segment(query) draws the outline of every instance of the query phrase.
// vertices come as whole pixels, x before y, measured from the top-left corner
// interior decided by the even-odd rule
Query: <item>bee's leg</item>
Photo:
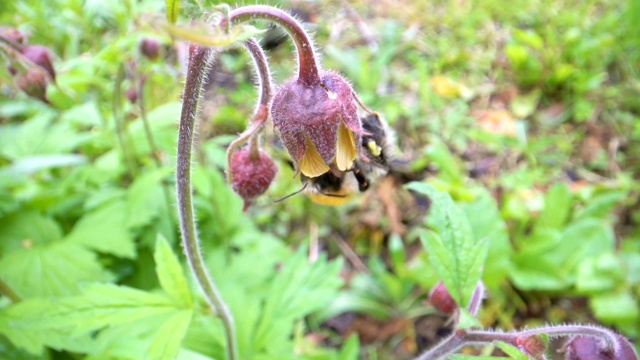
[[[362,192],[366,191],[368,189],[370,185],[369,181],[363,173],[357,168],[356,167],[353,171],[355,177],[358,183],[359,191]]]

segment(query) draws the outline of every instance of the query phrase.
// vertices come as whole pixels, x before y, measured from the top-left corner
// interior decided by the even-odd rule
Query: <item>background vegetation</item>
[[[617,329],[635,342],[640,338],[640,149],[640,7],[636,0],[573,0],[453,1],[322,1],[276,2],[296,12],[313,31],[325,65],[346,75],[367,106],[383,114],[398,135],[398,159],[410,160],[411,171],[378,179],[374,188],[352,203],[337,208],[319,207],[300,195],[277,204],[272,201],[301,187],[271,135],[265,141],[280,160],[280,173],[269,191],[245,214],[240,200],[224,182],[225,146],[245,127],[256,93],[243,50],[223,52],[211,72],[198,132],[194,178],[197,215],[206,258],[236,318],[242,354],[251,359],[311,358],[316,359],[407,358],[447,334],[446,319],[423,300],[438,279],[418,238],[427,221],[428,202],[402,185],[410,180],[425,181],[449,193],[468,216],[476,238],[488,238],[491,245],[482,277],[490,292],[479,317],[484,325],[507,330],[546,323],[595,322]],[[47,87],[48,105],[19,91],[5,65],[0,70],[0,278],[17,296],[0,296],[0,359],[56,359],[221,358],[222,331],[182,268],[184,260],[179,250],[173,179],[185,45],[169,38],[152,20],[164,16],[164,1],[26,0],[0,3],[0,23],[28,33],[28,43],[46,45],[55,55],[56,82]],[[285,42],[269,51],[276,83],[289,77],[294,66],[291,43]],[[158,58],[144,57],[139,48],[142,39],[154,39],[162,44]]]

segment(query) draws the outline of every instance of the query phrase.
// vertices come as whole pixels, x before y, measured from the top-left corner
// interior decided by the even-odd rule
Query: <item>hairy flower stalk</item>
[[[365,134],[357,112],[358,98],[348,82],[335,72],[322,70],[311,40],[300,24],[286,12],[267,6],[256,5],[238,8],[230,12],[228,22],[237,23],[252,20],[270,20],[283,27],[293,39],[298,55],[298,75],[281,85],[274,97],[271,107],[271,114],[276,128],[293,160],[297,170],[307,177],[317,177],[329,171],[338,173],[350,170],[360,150],[360,137]]]
[[[225,330],[227,359],[234,360],[239,359],[237,343],[233,316],[208,272],[199,246],[193,206],[191,182],[191,158],[194,135],[195,119],[205,74],[213,54],[213,50],[201,47],[195,44],[191,44],[189,50],[190,57],[183,96],[183,103],[179,127],[176,180],[178,185],[176,189],[182,237],[182,242],[189,266],[205,296],[206,301],[212,309],[221,319]]]
[[[593,359],[609,360],[638,360],[632,345],[623,337],[605,328],[588,325],[571,325],[549,326],[513,332],[499,332],[483,330],[457,329],[460,313],[454,309],[456,305],[441,281],[435,286],[430,295],[429,301],[438,309],[453,316],[455,324],[452,334],[429,350],[419,356],[414,360],[436,360],[444,358],[465,346],[474,345],[472,346],[485,345],[499,341],[512,345],[529,356],[538,359],[545,359],[544,353],[548,349],[541,335],[546,335],[550,338],[565,337],[573,337],[566,348],[567,360],[586,360],[592,357],[583,358],[576,354],[586,353],[584,347],[596,349],[600,357],[593,357]],[[476,286],[466,309],[473,315],[476,314],[481,304],[484,293],[484,284],[480,281]]]
[[[257,136],[268,118],[269,112],[269,104],[272,94],[272,84],[270,71],[266,57],[262,49],[255,39],[250,39],[243,43],[253,60],[258,76],[258,84],[259,92],[257,106],[252,118],[248,126],[242,134],[229,145],[226,155],[227,159],[227,169],[231,169],[231,159],[235,150],[251,138]],[[257,139],[251,142],[253,151],[257,151]],[[227,171],[227,181],[231,183],[231,172]]]

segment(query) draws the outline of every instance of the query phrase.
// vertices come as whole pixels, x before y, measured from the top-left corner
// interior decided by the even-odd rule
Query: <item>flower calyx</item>
[[[357,113],[358,100],[350,84],[337,73],[329,71],[321,71],[318,82],[307,83],[297,78],[282,84],[271,105],[271,113],[275,127],[294,162],[297,171],[310,178],[317,177],[329,171],[340,172],[348,171],[352,166],[360,150],[360,137],[368,133],[362,128],[361,121]]]

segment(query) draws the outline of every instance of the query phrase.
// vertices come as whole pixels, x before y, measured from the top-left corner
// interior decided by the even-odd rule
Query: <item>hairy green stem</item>
[[[286,12],[274,7],[262,5],[251,5],[242,7],[232,10],[229,14],[229,21],[235,24],[255,20],[266,20],[271,21],[281,26],[292,38],[296,47],[298,58],[298,80],[308,84],[316,84],[320,82],[318,59],[316,55],[311,39],[298,21]],[[222,27],[227,25],[223,20]]]
[[[179,127],[176,180],[177,184],[176,191],[177,195],[182,238],[182,242],[189,266],[209,305],[218,315],[222,321],[225,331],[227,360],[238,360],[239,356],[233,316],[208,272],[199,246],[192,198],[191,175],[191,158],[194,136],[196,114],[206,71],[213,54],[213,50],[201,47],[195,44],[191,44],[189,50],[190,56],[183,96],[183,103]]]
[[[136,168],[134,160],[129,152],[126,135],[126,126],[123,122],[122,116],[120,114],[120,105],[122,92],[121,90],[121,86],[125,76],[124,68],[121,66],[116,77],[114,88],[113,104],[113,113],[116,129],[116,134],[126,166],[132,179],[135,178],[136,172]]]

